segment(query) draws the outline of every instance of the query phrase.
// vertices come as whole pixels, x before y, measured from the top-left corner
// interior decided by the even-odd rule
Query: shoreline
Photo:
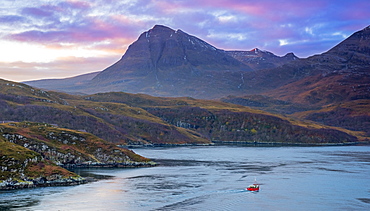
[[[0,191],[35,188],[44,187],[70,186],[80,185],[98,181],[104,179],[109,178],[109,175],[103,175],[105,176],[99,175],[89,174],[88,176],[84,176],[77,173],[73,170],[81,169],[98,168],[138,168],[153,167],[159,165],[154,162],[144,163],[137,162],[137,163],[124,164],[122,163],[112,163],[106,164],[102,163],[84,164],[75,164],[59,165],[62,167],[77,174],[79,176],[63,178],[62,175],[57,175],[58,179],[49,179],[46,177],[39,177],[35,179],[25,178],[11,178],[0,182]]]
[[[119,147],[124,148],[131,149],[144,148],[167,147],[175,147],[198,146],[206,146],[204,147],[211,146],[237,146],[260,147],[272,147],[295,146],[307,147],[318,146],[351,146],[370,145],[370,141],[349,142],[345,143],[298,143],[276,142],[251,142],[231,141],[212,141],[212,143],[206,144],[157,144],[135,145],[118,145]]]
[[[40,178],[34,179],[26,179],[22,180],[15,178],[10,180],[6,180],[2,182],[0,182],[0,191],[14,190],[19,189],[25,189],[43,187],[47,187],[66,186],[73,186],[78,185],[85,184],[89,182],[86,178],[82,177],[78,177],[74,178],[73,177],[57,179],[55,180],[45,180],[45,178],[41,177]]]

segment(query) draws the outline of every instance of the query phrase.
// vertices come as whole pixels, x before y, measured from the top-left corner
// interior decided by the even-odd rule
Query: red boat
[[[251,184],[253,185],[249,185],[246,189],[246,190],[251,191],[259,191],[259,185],[257,184]]]
[[[255,180],[254,184],[250,185],[246,188],[246,190],[251,191],[258,192],[259,190],[259,185],[256,180]]]

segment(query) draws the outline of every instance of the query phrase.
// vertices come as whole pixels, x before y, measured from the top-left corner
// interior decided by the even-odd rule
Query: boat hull
[[[246,188],[246,190],[250,191],[254,191],[255,192],[259,191],[259,188]]]

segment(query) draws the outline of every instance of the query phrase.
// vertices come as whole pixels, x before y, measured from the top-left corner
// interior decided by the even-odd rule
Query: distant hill
[[[95,72],[81,75],[73,77],[61,79],[46,79],[30,81],[24,81],[23,83],[31,86],[49,90],[58,90],[63,91],[67,93],[74,94],[85,94],[83,93],[79,93],[77,90],[85,85],[99,73],[102,71],[97,71],[99,72]]]

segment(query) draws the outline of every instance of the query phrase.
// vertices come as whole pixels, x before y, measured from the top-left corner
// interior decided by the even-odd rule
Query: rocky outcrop
[[[77,176],[79,177],[68,177],[66,178],[62,175],[53,175],[53,177],[39,177],[34,179],[26,178],[28,177],[18,178],[9,178],[0,182],[0,190],[10,190],[15,189],[30,188],[41,187],[62,186],[70,186],[83,184],[87,183],[87,179]]]
[[[24,122],[20,123],[12,123],[0,124],[0,189],[10,189],[46,186],[73,185],[81,184],[87,181],[78,175],[67,170],[64,168],[81,167],[131,167],[152,166],[156,164],[145,158],[140,156],[129,150],[117,147],[113,144],[108,143],[90,134],[76,131],[58,128],[47,124]]]

